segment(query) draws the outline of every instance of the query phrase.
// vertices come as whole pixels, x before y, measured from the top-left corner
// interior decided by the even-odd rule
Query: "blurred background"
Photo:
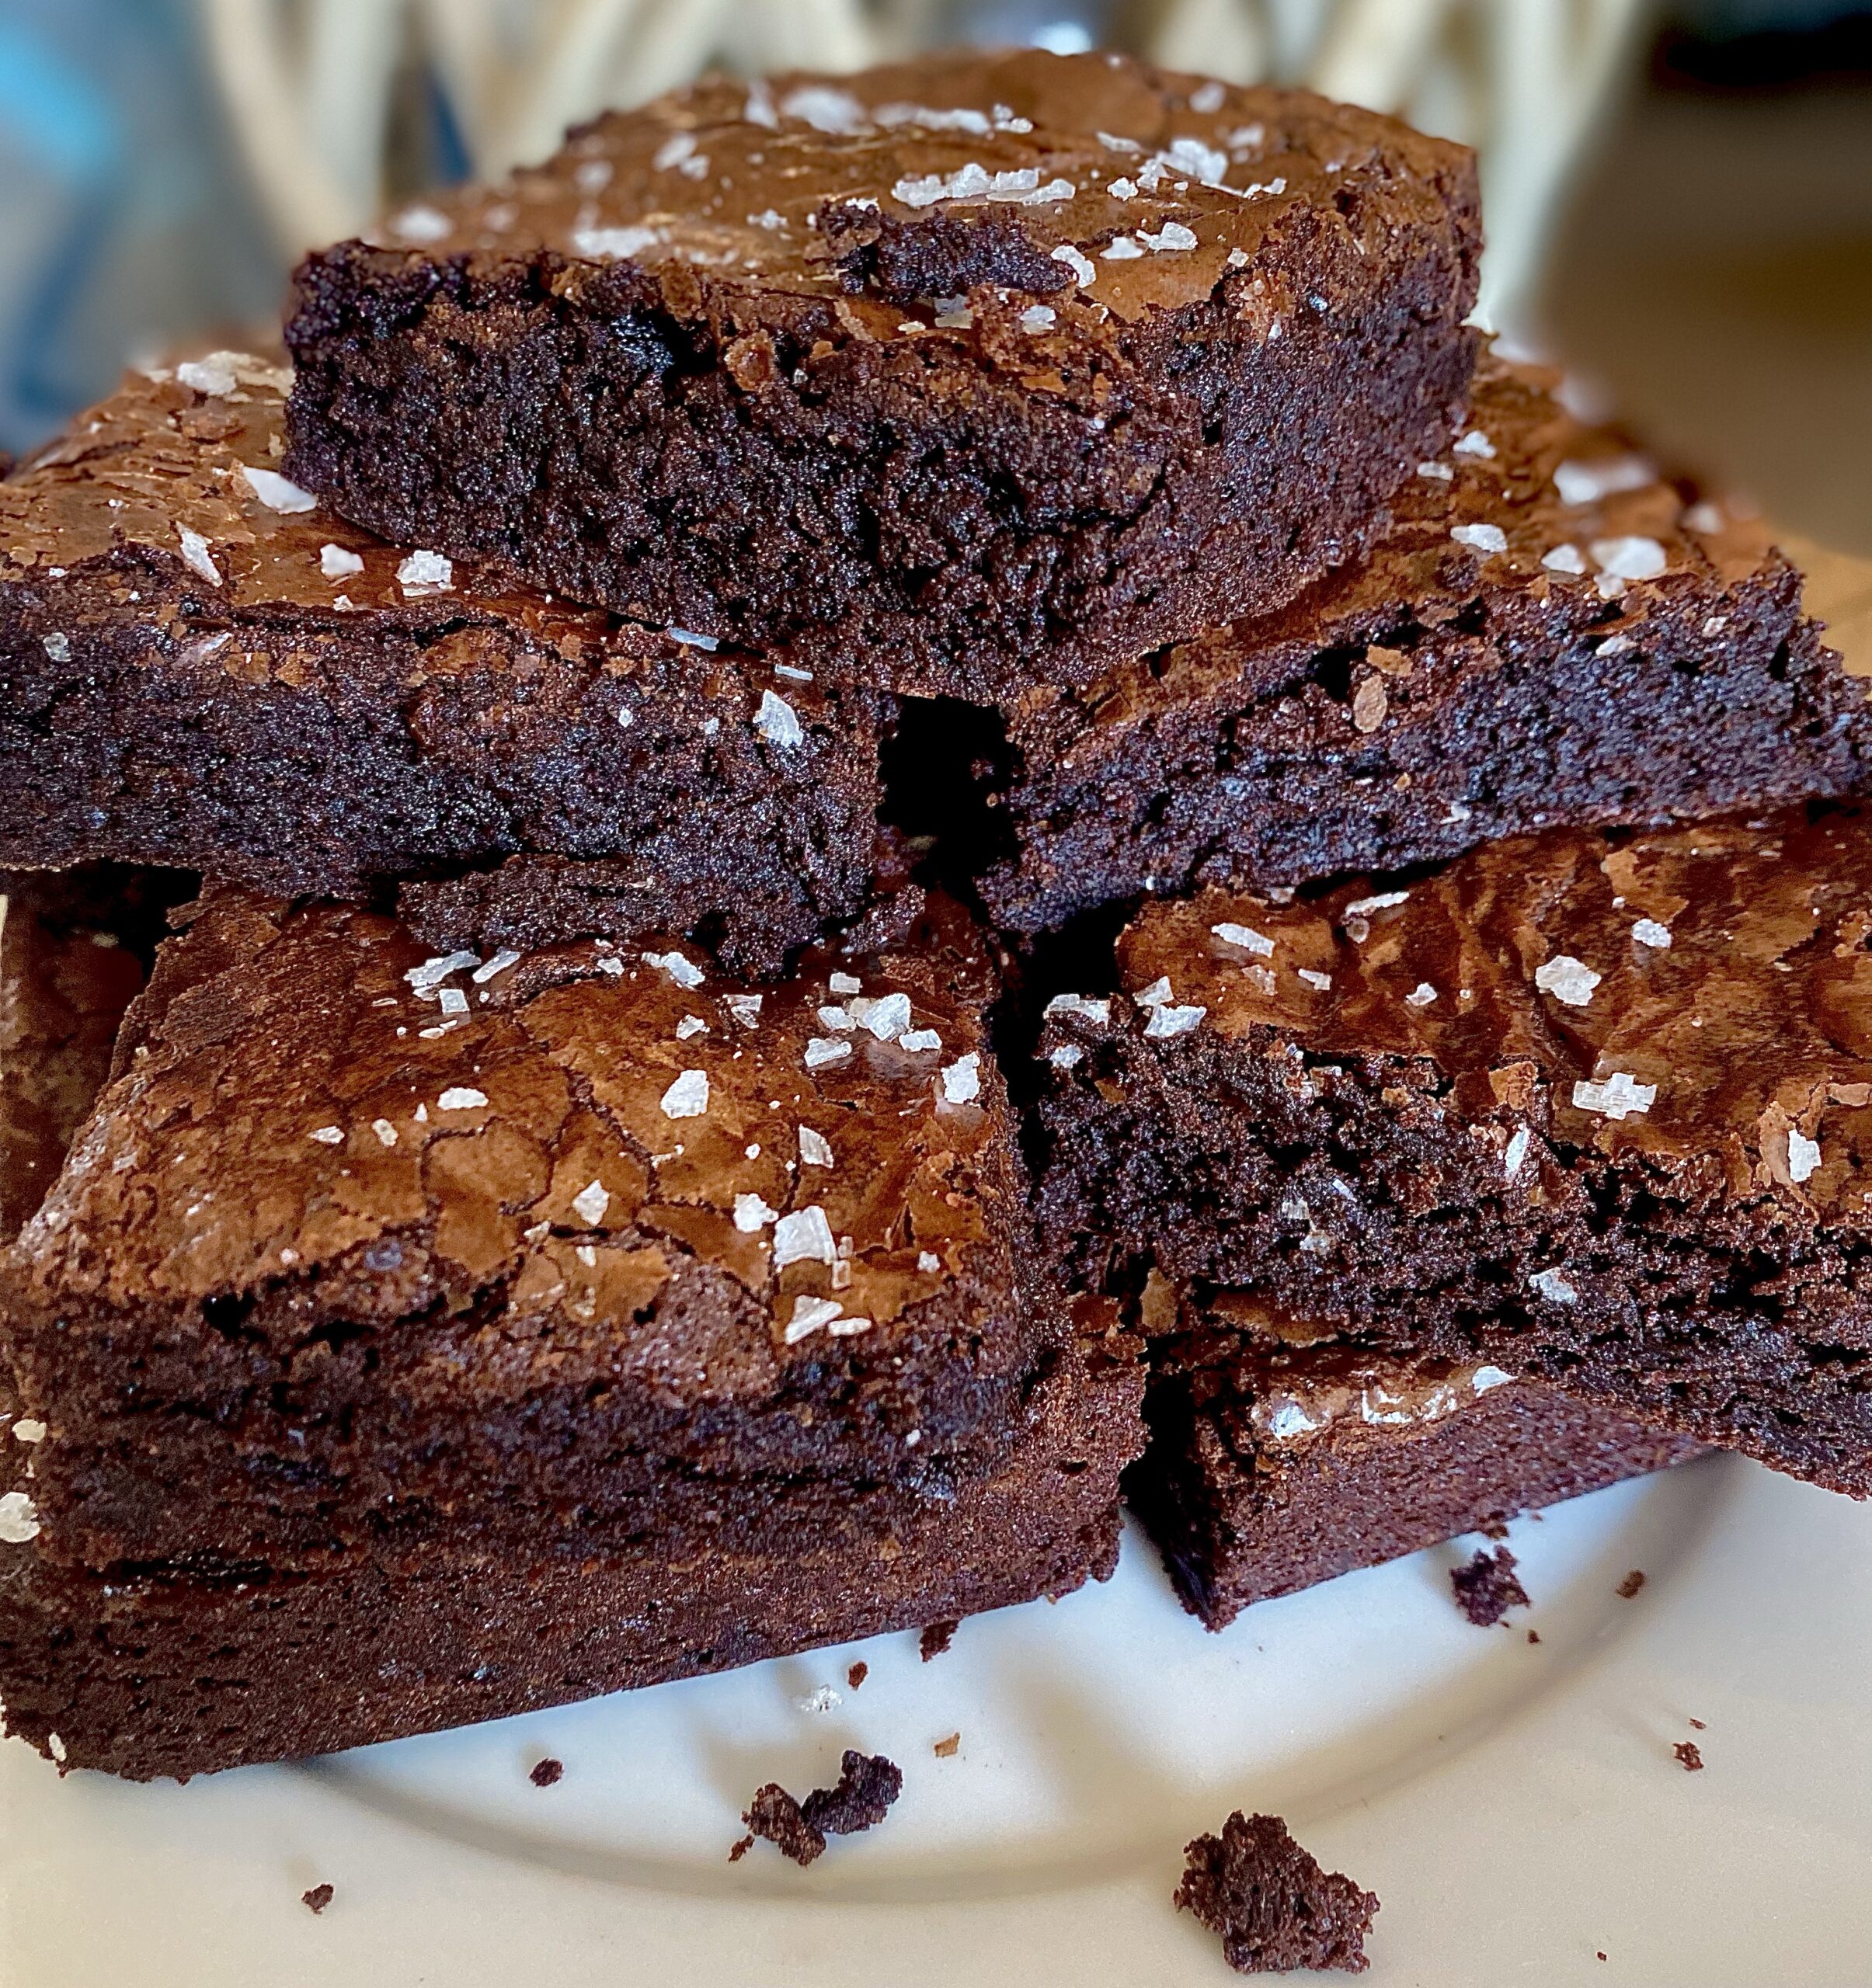
[[[1518,342],[1560,356],[1665,451],[1752,493],[1786,527],[1842,549],[1872,554],[1872,5],[1824,0],[0,0],[0,450],[29,448],[137,357],[203,332],[228,335],[273,320],[296,253],[364,226],[380,207],[424,187],[545,155],[568,121],[665,89],[707,66],[850,68],[945,41],[1117,47],[1230,78],[1293,81],[1402,115],[1481,151],[1489,242],[1484,312]]]

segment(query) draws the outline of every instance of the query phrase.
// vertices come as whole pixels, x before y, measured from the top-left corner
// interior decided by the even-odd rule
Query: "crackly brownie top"
[[[1440,458],[1422,464],[1393,501],[1394,524],[1366,561],[1332,573],[1282,611],[1245,620],[1125,666],[1071,697],[1091,737],[1159,711],[1177,713],[1214,697],[1270,697],[1307,674],[1320,650],[1357,645],[1349,692],[1352,722],[1361,732],[1377,731],[1390,704],[1410,695],[1414,647],[1481,598],[1522,596],[1603,642],[1633,644],[1651,607],[1690,588],[1707,598],[1783,563],[1761,523],[1667,478],[1619,432],[1578,420],[1557,397],[1557,374],[1490,356],[1477,367],[1469,420]],[[1065,694],[1046,686],[1026,693],[1014,722],[1046,714]],[[1724,632],[1720,613],[1703,631],[1714,641]]]
[[[1174,1283],[1153,1268],[1141,1297],[1142,1322],[1153,1340],[1153,1365],[1187,1375],[1196,1405],[1237,1430],[1242,1447],[1268,1452],[1294,1451],[1351,1428],[1405,1437],[1421,1433],[1467,1408],[1515,1376],[1491,1362],[1457,1361],[1430,1353],[1373,1349],[1334,1328],[1296,1319],[1258,1295],[1230,1290],[1200,1294]]]
[[[1221,889],[1148,906],[1119,941],[1122,982],[1167,1057],[1216,1036],[1250,1051],[1313,1064],[1391,1058],[1387,1080],[1428,1093],[1501,1148],[1505,1175],[1536,1180],[1543,1143],[1691,1171],[1713,1190],[1739,1197],[1772,1191],[1830,1218],[1866,1221],[1872,1155],[1872,816],[1849,809],[1811,821],[1800,812],[1751,822],[1731,819],[1628,837],[1569,830],[1484,846],[1422,881],[1386,890],[1355,882],[1314,901],[1285,902]],[[1098,1033],[1097,1004],[1055,1002],[1056,1026]]]
[[[381,240],[426,258],[524,255],[543,247],[573,259],[688,265],[719,282],[762,292],[837,297],[874,336],[927,331],[938,299],[961,300],[977,283],[1091,302],[1126,319],[1206,298],[1226,273],[1252,264],[1265,237],[1297,210],[1336,217],[1361,203],[1446,230],[1453,191],[1474,211],[1469,155],[1383,117],[1297,92],[1242,88],[1160,71],[1118,55],[952,51],[850,75],[785,75],[750,84],[719,76],[576,130],[552,161],[496,185],[423,201],[392,216]],[[1304,299],[1268,298],[1269,321]]]
[[[766,737],[784,744],[823,704],[809,673],[722,653],[705,638],[652,631],[504,583],[489,571],[425,550],[396,547],[343,520],[281,474],[285,401],[292,375],[277,357],[222,350],[136,374],[0,485],[0,585],[12,590],[54,661],[68,658],[72,637],[89,621],[131,620],[183,645],[190,662],[218,665],[235,683],[313,681],[332,669],[332,637],[398,629],[424,638],[424,669],[440,677],[485,660],[491,629],[541,654],[595,663],[621,682],[669,669],[764,700],[753,721]]]
[[[758,992],[729,983],[681,947],[616,949],[600,942],[535,954],[430,957],[395,923],[342,906],[299,909],[231,889],[213,895],[162,954],[107,1090],[50,1197],[19,1242],[26,1298],[36,1309],[78,1319],[98,1308],[212,1316],[214,1302],[263,1290],[298,1293],[299,1316],[283,1329],[462,1312],[498,1291],[476,1383],[499,1394],[613,1361],[688,1398],[767,1386],[793,1361],[889,1358],[898,1334],[924,1322],[976,1334],[1026,1331],[1011,1263],[1017,1198],[1003,1092],[979,1034],[989,971],[960,913],[940,905],[907,947],[857,964],[840,959]]]

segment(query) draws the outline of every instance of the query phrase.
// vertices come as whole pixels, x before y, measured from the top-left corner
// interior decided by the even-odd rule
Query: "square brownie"
[[[47,1423],[34,1493],[57,1556],[79,1566],[181,1562],[196,1570],[314,1565],[363,1546],[419,1559],[437,1538],[611,1541],[656,1529],[758,1547],[768,1502],[724,1491],[763,1482],[799,1510],[836,1510],[879,1482],[939,1503],[1004,1465],[1027,1402],[1063,1359],[1072,1336],[1053,1275],[1039,1268],[1005,1087],[983,1033],[995,980],[975,931],[943,901],[902,947],[863,959],[816,954],[801,976],[755,992],[725,980],[688,951],[607,945],[431,958],[392,920],[348,906],[291,907],[228,888],[210,895],[162,952],[119,1042],[117,1070],[57,1185],[5,1259],[11,1358],[26,1412]]]
[[[857,1486],[830,1505],[783,1477],[715,1483],[718,1530],[648,1524],[598,1546],[495,1540],[468,1524],[416,1555],[353,1552],[316,1571],[250,1566],[216,1577],[175,1567],[89,1571],[55,1558],[33,1500],[43,1492],[20,1444],[0,1444],[0,1690],[6,1728],[65,1767],[91,1767],[140,1780],[316,1754],[706,1672],[1069,1591],[1110,1573],[1117,1560],[1119,1472],[1139,1448],[1139,1368],[1090,1306],[1090,1325],[1013,1416],[1007,1454],[986,1474],[959,1479],[942,1496],[898,1477]]]
[[[983,700],[1070,681],[1232,616],[1274,607],[1365,544],[1414,463],[1442,447],[1469,384],[1480,221],[1473,155],[1382,117],[1302,93],[1230,86],[1104,54],[945,53],[847,76],[786,75],[750,84],[719,77],[584,127],[543,167],[405,208],[376,241],[341,242],[302,264],[287,339],[297,365],[286,472],[346,516],[402,542],[506,565],[566,596],[759,648],[787,643],[828,678]]]
[[[1044,1225],[1091,1275],[1129,1261],[1255,1294],[1290,1314],[1460,1361],[1483,1359],[1639,1420],[1742,1451],[1836,1489],[1872,1493],[1872,817],[1851,808],[1619,835],[1570,830],[1490,844],[1425,877],[1385,889],[1358,882],[1291,903],[1220,888],[1146,908],[1119,944],[1119,995],[1055,1001],[1047,1026]]]
[[[392,547],[343,523],[280,473],[286,370],[266,357],[220,351],[129,381],[0,487],[0,864],[41,868],[99,858],[188,867],[280,893],[361,897],[387,879],[452,878],[424,912],[425,926],[519,944],[597,931],[697,933],[741,971],[777,972],[789,954],[868,912],[896,863],[879,830],[879,748],[889,703],[864,689],[835,690],[795,666],[771,666],[528,594],[433,553]],[[550,858],[589,865],[569,881]]]
[[[1212,1629],[1224,1628],[1244,1607],[1686,1459],[1700,1446],[1486,1363],[1418,1353],[1383,1353],[1343,1334],[1317,1333],[1243,1293],[1181,1291],[1157,1276],[1146,1287],[1144,1310],[1154,1324],[1145,1409],[1150,1444],[1125,1479],[1127,1498],[1157,1542],[1184,1603]]]
[[[1648,825],[1802,799],[1872,792],[1872,706],[1801,611],[1801,576],[1755,524],[1657,473],[1620,433],[1582,426],[1555,400],[1554,374],[1491,358],[1478,370],[1468,429],[1426,462],[1394,506],[1394,523],[1362,565],[1333,575],[1289,608],[1124,665],[1082,690],[1035,690],[1009,707],[983,902],[1003,930],[1033,934],[1100,904],[1222,883],[1263,890],[1450,859],[1482,841],[1559,825]]]

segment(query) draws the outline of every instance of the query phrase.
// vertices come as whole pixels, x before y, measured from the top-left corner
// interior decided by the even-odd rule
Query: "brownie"
[[[1223,1938],[1225,1958],[1234,1969],[1244,1973],[1332,1969],[1361,1973],[1369,1965],[1362,1945],[1381,1902],[1341,1874],[1328,1872],[1293,1838],[1282,1818],[1261,1814],[1245,1817],[1238,1809],[1230,1814],[1220,1837],[1206,1833],[1186,1845],[1187,1866],[1173,1902]]]
[[[1254,1602],[1318,1583],[1696,1455],[1693,1440],[1658,1430],[1490,1364],[1421,1353],[1381,1353],[1346,1336],[1317,1333],[1237,1292],[1188,1294],[1158,1277],[1147,1288],[1147,1312],[1158,1310],[1145,1408],[1150,1444],[1126,1477],[1127,1496],[1160,1547],[1184,1603],[1212,1629],[1220,1629]]]
[[[1485,840],[1560,825],[1655,825],[1730,810],[1872,791],[1872,708],[1801,610],[1801,576],[1758,527],[1656,473],[1619,433],[1582,427],[1553,398],[1554,375],[1491,358],[1478,371],[1469,428],[1425,464],[1395,505],[1395,523],[1364,564],[1332,575],[1287,609],[1122,665],[1084,690],[1036,689],[1010,706],[994,801],[998,836],[981,893],[997,925],[1031,934],[1101,903],[1223,882],[1264,890],[1449,859]]]
[[[765,663],[551,601],[430,551],[391,547],[343,523],[280,474],[285,370],[269,359],[222,351],[137,377],[0,486],[0,864],[36,868],[101,858],[185,867],[280,893],[362,897],[381,880],[494,871],[454,913],[488,909],[510,943],[554,941],[580,930],[694,932],[739,971],[778,972],[789,953],[865,912],[893,857],[879,843],[878,756],[888,704],[864,688],[835,689],[799,666]],[[577,902],[500,879],[497,866],[513,855],[591,861]]]
[[[238,1578],[71,1568],[53,1556],[33,1513],[18,1444],[0,1446],[0,1687],[7,1728],[57,1761],[144,1779],[323,1753],[699,1673],[1071,1590],[1116,1565],[1118,1473],[1137,1448],[1138,1371],[1098,1342],[1071,1352],[1032,1397],[1011,1451],[991,1474],[960,1482],[945,1499],[885,1483],[853,1496],[836,1524],[809,1500],[796,1510],[785,1482],[719,1487],[723,1510],[758,1503],[769,1510],[767,1540],[750,1549],[727,1538],[645,1532],[590,1552],[491,1545],[471,1529],[397,1568],[375,1552],[349,1556],[322,1571],[250,1569]]]
[[[163,951],[119,1043],[117,1069],[69,1166],[5,1260],[12,1362],[29,1412],[48,1421],[35,1493],[59,1556],[79,1566],[181,1562],[197,1571],[308,1566],[369,1544],[400,1564],[465,1527],[490,1540],[604,1541],[655,1528],[762,1550],[781,1508],[836,1517],[862,1489],[886,1482],[937,1504],[1007,1459],[1027,1402],[1063,1357],[1072,1332],[1051,1267],[1038,1264],[1005,1088],[982,1032],[994,978],[972,926],[941,901],[902,947],[861,961],[819,954],[800,977],[753,992],[722,979],[690,952],[605,945],[431,958],[389,918],[347,906],[290,907],[230,887],[210,895]]]
[[[1585,1399],[1861,1496],[1872,1490],[1872,1210],[1867,1185],[1872,1156],[1872,816],[1849,808],[1616,836],[1572,829],[1490,844],[1414,882],[1379,891],[1359,883],[1289,905],[1223,889],[1147,907],[1119,943],[1119,996],[1056,1003],[1048,1027],[1042,1213],[1056,1245],[1095,1277],[1127,1260],[1260,1295],[1289,1314],[1557,1384]]]
[[[785,643],[837,679],[987,700],[1037,683],[1070,682],[1231,616],[1273,607],[1366,542],[1399,483],[1446,437],[1472,372],[1479,205],[1472,155],[1377,116],[1300,93],[1227,86],[1105,54],[1060,55],[952,51],[848,76],[786,75],[749,84],[720,76],[581,128],[546,165],[405,208],[375,241],[339,243],[301,265],[287,338],[297,364],[287,473],[354,520],[400,541],[503,564],[568,596],[757,648]]]
[[[148,880],[96,871],[58,875],[0,877],[0,1242],[9,1241],[43,1200],[110,1072],[114,1040],[124,1011],[143,985],[146,961],[141,945],[156,910]]]

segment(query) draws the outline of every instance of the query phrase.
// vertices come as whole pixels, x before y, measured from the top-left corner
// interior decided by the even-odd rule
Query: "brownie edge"
[[[1234,88],[1105,55],[945,54],[849,76],[785,75],[752,86],[719,77],[584,127],[545,165],[394,216],[381,242],[341,242],[302,264],[287,337],[297,366],[287,472],[347,516],[402,542],[496,561],[568,597],[762,649],[789,643],[828,678],[987,701],[1039,681],[1069,682],[1232,615],[1272,608],[1366,542],[1411,466],[1441,445],[1468,387],[1480,221],[1473,156],[1383,118],[1297,92]]]

